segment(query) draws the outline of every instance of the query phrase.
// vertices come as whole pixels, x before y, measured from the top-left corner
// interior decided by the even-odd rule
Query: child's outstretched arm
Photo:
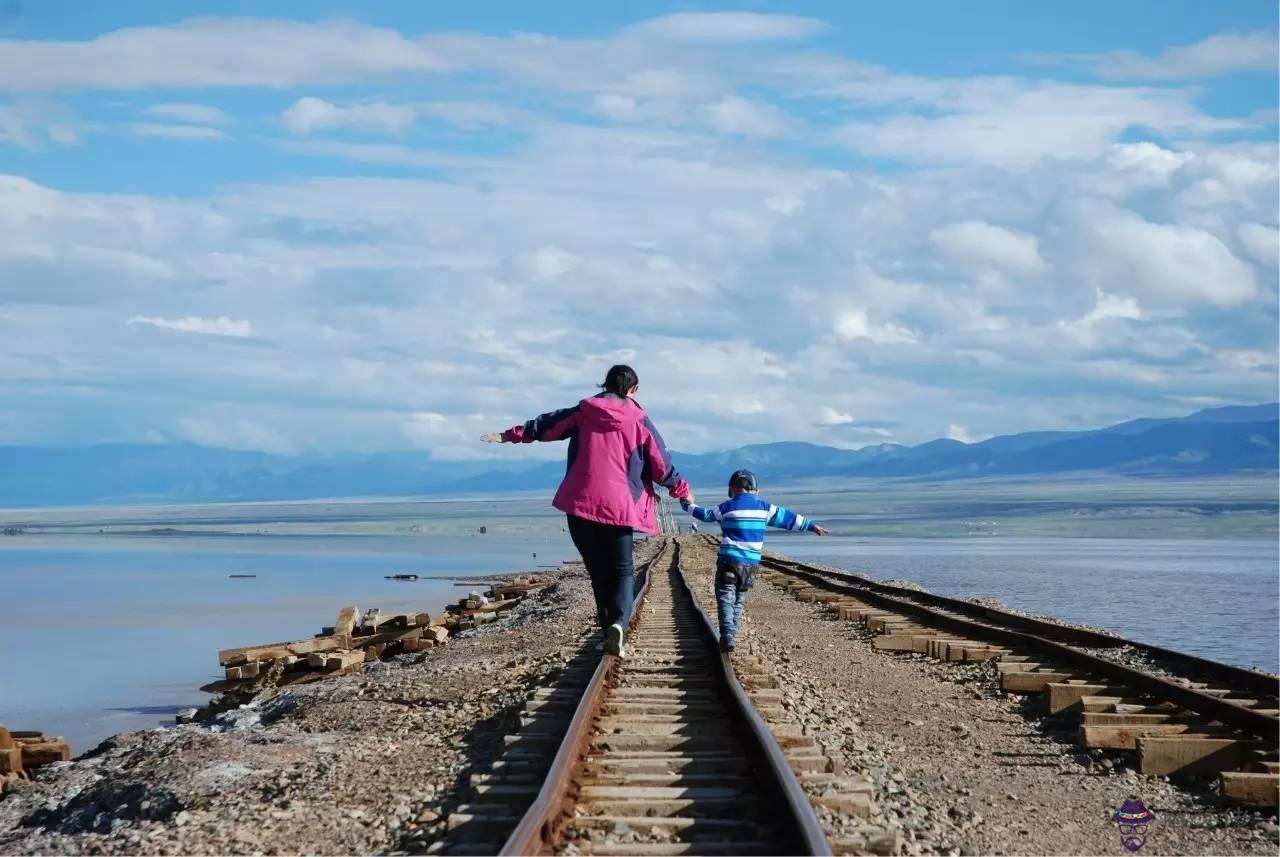
[[[828,535],[829,531],[812,520],[789,510],[784,507],[771,504],[767,525],[783,529],[811,532],[820,536]]]
[[[717,522],[721,520],[721,511],[718,506],[707,508],[699,506],[687,500],[681,500],[681,505],[682,509],[690,514],[694,518],[704,522]]]

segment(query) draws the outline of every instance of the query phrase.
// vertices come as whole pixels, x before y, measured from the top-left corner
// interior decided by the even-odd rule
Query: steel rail
[[[540,855],[554,852],[559,824],[571,815],[596,716],[621,663],[619,657],[606,653],[597,667],[577,707],[536,798],[499,851],[500,855]],[[713,675],[724,685],[747,742],[746,754],[761,761],[767,788],[777,800],[783,819],[792,832],[791,848],[783,853],[826,855],[833,854],[812,807],[776,740],[737,680],[727,656],[721,654],[719,671]],[[637,594],[628,623],[629,639],[656,569],[665,558],[674,561],[678,581],[702,621],[700,631],[708,645],[718,647],[718,636],[714,625],[695,599],[680,565],[681,548],[677,541],[669,539],[659,554],[645,566],[645,581]]]
[[[778,806],[789,820],[797,838],[794,844],[798,854],[831,855],[832,851],[809,799],[803,790],[781,748],[737,679],[728,654],[721,651],[719,678],[725,686],[744,725],[746,735],[758,757],[763,760],[770,779],[769,786],[779,800]],[[676,557],[677,579],[702,621],[702,631],[709,644],[719,648],[719,635],[717,626],[703,609],[687,580],[681,562],[681,545],[676,543]]]
[[[551,853],[557,821],[573,806],[574,776],[581,766],[590,732],[610,675],[616,668],[620,658],[605,651],[577,707],[536,797],[502,847],[499,855],[535,855]],[[639,608],[648,592],[654,567],[671,551],[673,540],[667,539],[658,553],[644,565],[642,585],[636,593],[627,619],[628,637],[639,614]]]
[[[1188,710],[1265,739],[1274,740],[1280,725],[1280,718],[1242,707],[1140,670],[1099,657],[1046,637],[954,616],[912,600],[878,591],[881,585],[869,588],[858,581],[833,580],[829,573],[795,561],[780,561],[771,558],[764,561],[769,566],[833,592],[853,596],[900,613],[919,617],[928,624],[968,636],[1032,650],[1069,666],[1075,666],[1089,673],[1116,680],[1126,686],[1174,703]],[[1267,695],[1276,696],[1277,687],[1274,678]],[[904,590],[918,595],[914,590]]]
[[[960,612],[1004,626],[1023,629],[1037,636],[1083,646],[1102,648],[1129,647],[1167,662],[1181,664],[1186,667],[1229,682],[1239,689],[1270,696],[1276,696],[1280,679],[1264,672],[1237,666],[1139,641],[1132,640],[1110,633],[1077,628],[973,603],[965,600],[882,583],[855,573],[841,573],[819,568],[796,560],[768,557],[765,562],[784,571],[789,566],[802,567],[809,572],[828,576],[843,582],[850,582],[880,593]]]

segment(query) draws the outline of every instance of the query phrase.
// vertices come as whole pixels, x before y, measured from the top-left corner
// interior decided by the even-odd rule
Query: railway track
[[[957,599],[886,584],[788,559],[767,557],[763,577],[804,601],[823,603],[834,617],[857,622],[873,635],[873,647],[887,651],[914,652],[949,661],[996,661],[1003,691],[1042,695],[1049,714],[1080,718],[1079,742],[1087,748],[1136,751],[1142,773],[1180,777],[1220,775],[1223,796],[1248,804],[1275,806],[1280,778],[1280,681],[1274,676],[1092,630],[1075,628]]]
[[[822,827],[796,773],[826,782],[839,779],[827,771],[830,762],[799,734],[785,753],[719,649],[713,624],[696,604],[681,572],[679,544],[669,539],[642,571],[627,640],[628,658],[591,653],[596,663],[587,676],[584,662],[565,672],[567,685],[541,689],[527,702],[520,732],[507,738],[506,751],[490,774],[472,777],[475,800],[449,817],[450,836],[441,844],[443,853],[553,854],[571,847],[574,853],[656,855],[679,854],[831,854]],[[763,707],[777,706],[776,691],[753,691]]]

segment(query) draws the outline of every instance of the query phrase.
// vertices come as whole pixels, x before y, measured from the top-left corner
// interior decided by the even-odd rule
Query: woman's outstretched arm
[[[483,434],[480,440],[491,443],[531,443],[537,441],[555,441],[565,439],[578,426],[579,404],[571,407],[542,414],[520,425],[516,425],[502,432]]]

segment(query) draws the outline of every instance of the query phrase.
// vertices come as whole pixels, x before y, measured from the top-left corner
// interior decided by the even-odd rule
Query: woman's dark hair
[[[625,398],[628,394],[638,383],[638,378],[634,370],[629,366],[620,364],[612,366],[606,376],[604,383],[600,385],[605,391],[614,395]]]

